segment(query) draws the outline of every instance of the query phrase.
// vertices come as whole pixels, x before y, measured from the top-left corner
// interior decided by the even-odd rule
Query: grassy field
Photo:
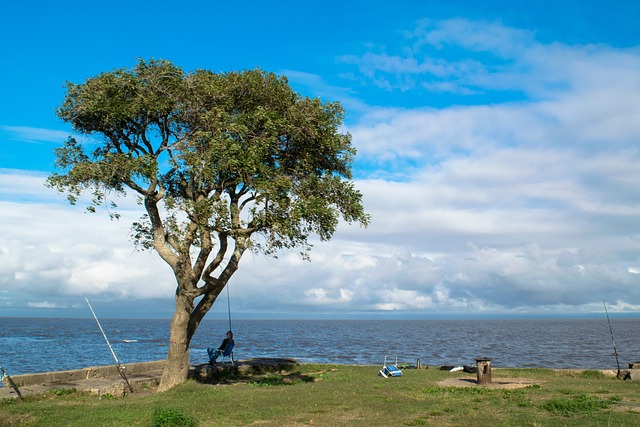
[[[0,403],[0,426],[244,426],[248,425],[281,426],[323,425],[330,426],[415,426],[426,425],[451,426],[640,426],[640,381],[623,381],[596,371],[577,372],[530,369],[492,369],[493,387],[480,387],[474,384],[475,375],[434,369],[406,369],[402,377],[384,379],[377,376],[378,366],[320,365],[297,365],[293,371],[224,378],[217,384],[201,384],[193,380],[162,394],[141,390],[127,397],[99,396],[60,389],[41,396],[28,396],[24,402],[6,399]],[[523,388],[517,382],[529,384]]]

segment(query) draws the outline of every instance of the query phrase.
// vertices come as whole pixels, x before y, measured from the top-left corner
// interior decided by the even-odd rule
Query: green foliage
[[[595,370],[585,370],[580,372],[580,377],[590,379],[600,379],[605,378],[605,376],[601,371]]]
[[[76,393],[78,391],[74,388],[69,389],[67,388],[61,388],[63,389],[59,389],[51,390],[49,393],[53,395],[60,396],[72,394]]]
[[[57,112],[60,117],[73,125],[75,131],[92,138],[93,151],[86,153],[85,145],[72,138],[56,151],[56,165],[64,173],[51,175],[48,184],[68,193],[70,202],[75,203],[82,192],[90,189],[93,193],[91,208],[104,204],[110,194],[124,194],[127,189],[138,193],[146,207],[162,200],[172,221],[154,223],[153,218],[145,218],[137,225],[135,237],[141,248],[150,248],[157,227],[175,238],[167,243],[175,252],[188,251],[191,244],[199,246],[207,239],[202,235],[219,233],[238,238],[258,233],[265,239],[261,247],[255,241],[253,246],[271,254],[282,248],[306,247],[309,234],[316,233],[324,240],[331,238],[341,215],[346,221],[369,222],[361,206],[361,196],[351,185],[351,164],[355,154],[350,135],[338,132],[345,114],[339,104],[301,97],[289,87],[286,78],[259,70],[216,74],[203,69],[187,74],[168,61],[141,61],[132,70],[122,69],[98,75],[81,84],[68,83],[65,101]],[[187,237],[187,245],[179,246],[180,237]],[[176,218],[188,218],[181,224]]]
[[[345,113],[339,104],[302,97],[289,87],[287,79],[258,69],[217,74],[203,69],[188,73],[166,60],[141,60],[131,69],[117,69],[88,79],[80,84],[68,83],[66,96],[57,113],[82,139],[69,138],[55,153],[58,171],[47,178],[49,186],[67,194],[68,201],[75,205],[86,192],[92,196],[87,208],[91,213],[106,205],[111,219],[118,219],[117,200],[131,192],[147,212],[132,224],[132,239],[139,250],[155,250],[172,269],[177,282],[177,310],[189,310],[191,317],[172,327],[181,330],[182,342],[171,340],[175,363],[183,363],[183,354],[202,319],[238,268],[243,254],[250,250],[274,256],[283,249],[299,249],[302,256],[308,258],[311,235],[327,240],[332,237],[341,218],[349,223],[368,224],[369,218],[362,205],[362,195],[353,186],[351,168],[355,154],[350,135],[340,133]]]
[[[471,387],[430,387],[426,389],[425,388],[424,393],[429,394],[436,394],[471,395],[477,395],[490,393],[493,391],[485,388]]]
[[[615,399],[602,400],[602,399],[584,395],[580,395],[570,398],[554,398],[549,400],[542,405],[542,408],[550,412],[568,417],[578,413],[591,412],[609,408],[611,404]]]
[[[181,410],[170,408],[157,408],[154,412],[152,426],[155,427],[196,427],[198,424],[194,418],[186,415]]]
[[[105,393],[105,394],[100,395],[100,400],[109,400],[116,399],[116,396],[113,395],[109,393]]]
[[[261,387],[262,386],[270,386],[291,385],[293,382],[284,382],[284,378],[280,377],[270,376],[248,382],[253,386]]]

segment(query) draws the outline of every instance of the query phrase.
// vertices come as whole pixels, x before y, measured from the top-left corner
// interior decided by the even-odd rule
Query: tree
[[[109,214],[118,218],[114,197],[134,193],[145,210],[143,217],[131,225],[136,246],[144,250],[155,250],[172,270],[176,280],[175,309],[170,328],[170,343],[159,390],[165,390],[184,381],[188,375],[190,342],[200,323],[239,266],[243,254],[248,250],[275,256],[282,250],[297,248],[306,259],[311,248],[309,238],[314,234],[324,241],[331,239],[340,219],[366,226],[369,220],[352,181],[351,166],[355,153],[349,134],[339,133],[344,114],[340,105],[300,96],[289,87],[287,79],[258,69],[217,74],[205,69],[187,73],[167,60],[140,60],[132,69],[119,69],[90,78],[81,84],[67,83],[66,97],[56,113],[78,133],[88,137],[92,150],[88,153],[86,145],[71,137],[55,151],[57,172],[49,176],[47,185],[66,193],[70,203],[75,204],[86,190],[94,196],[86,208],[94,213],[99,205],[110,204]]]

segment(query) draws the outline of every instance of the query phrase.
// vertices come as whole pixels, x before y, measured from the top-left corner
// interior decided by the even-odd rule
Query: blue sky
[[[128,223],[140,215],[134,202],[124,204],[123,221],[111,223],[106,214],[88,215],[42,184],[52,170],[53,149],[65,140],[71,129],[57,118],[54,111],[64,98],[64,81],[80,82],[103,71],[133,66],[138,58],[167,58],[188,71],[198,68],[225,71],[259,67],[288,77],[292,86],[303,95],[341,102],[347,113],[345,127],[359,152],[354,174],[373,222],[368,229],[342,226],[331,242],[316,244],[309,264],[293,253],[282,253],[277,260],[248,255],[231,283],[233,310],[240,317],[389,317],[578,316],[602,313],[605,300],[612,313],[631,315],[640,312],[640,56],[640,4],[634,1],[446,1],[332,1],[313,4],[285,1],[274,4],[250,1],[240,4],[114,1],[107,3],[29,1],[3,5],[0,130],[0,316],[89,316],[83,297],[88,296],[99,314],[124,317],[168,317],[172,312],[173,279],[168,268],[154,254],[134,252],[128,238]],[[219,303],[211,316],[224,316],[225,304]]]

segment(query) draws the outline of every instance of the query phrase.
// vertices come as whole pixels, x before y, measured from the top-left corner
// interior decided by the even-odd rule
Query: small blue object
[[[390,376],[395,377],[399,377],[403,375],[402,371],[397,367],[397,356],[396,359],[396,364],[394,365],[387,366],[386,362],[387,358],[385,355],[385,359],[384,364],[381,370],[379,371],[379,375],[385,378],[387,378]]]
[[[402,371],[395,366],[393,365],[392,365],[384,368],[385,372],[387,375],[388,376],[397,376],[395,377],[401,376],[403,375]]]

